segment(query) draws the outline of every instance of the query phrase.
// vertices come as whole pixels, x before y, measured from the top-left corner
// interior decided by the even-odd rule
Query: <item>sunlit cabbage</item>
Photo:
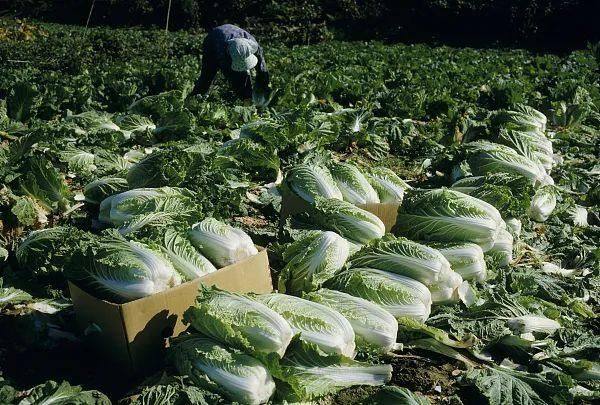
[[[273,353],[283,356],[293,336],[292,329],[287,321],[280,315],[263,304],[242,295],[214,289],[202,289],[199,293],[195,304],[185,311],[183,318],[184,322],[189,323],[197,331],[218,341],[241,349],[255,355]]]
[[[459,273],[452,271],[449,274],[438,282],[429,286],[428,287],[431,293],[432,304],[440,304],[455,303],[464,298],[464,296],[470,292],[468,284],[463,284],[463,280]]]
[[[493,247],[486,253],[493,257],[496,262],[499,266],[508,266],[512,262],[513,244],[513,238],[512,234],[508,231],[503,229],[499,233]]]
[[[305,295],[305,298],[332,308],[342,314],[350,323],[354,331],[356,339],[356,345],[359,350],[374,351],[385,353],[392,351],[396,348],[396,341],[398,330],[398,324],[393,315],[379,306],[367,300],[340,291],[325,289],[325,288]]]
[[[517,128],[523,130],[533,130],[544,131],[547,123],[547,117],[539,111],[531,107],[524,105],[515,105],[513,110],[503,111],[497,112],[493,119],[495,123],[514,128]]]
[[[100,205],[99,216],[99,221],[116,226],[122,226],[139,215],[161,210],[161,204],[168,200],[179,200],[191,205],[191,192],[185,189],[165,187],[159,188],[143,188],[130,190],[117,194],[112,195],[103,200]]]
[[[403,199],[405,190],[413,188],[405,182],[390,169],[383,167],[374,167],[365,174],[372,187],[376,190],[381,203],[401,203]]]
[[[365,299],[379,305],[397,318],[406,317],[424,322],[430,316],[432,299],[429,289],[421,283],[411,278],[388,272],[372,269],[363,269],[355,268],[338,274],[324,284],[326,288],[337,290]]]
[[[272,293],[253,296],[253,298],[275,311],[288,321],[295,334],[300,333],[300,338],[316,345],[325,353],[340,354],[351,358],[355,357],[355,336],[352,327],[346,318],[338,312],[326,306],[301,298],[283,294]]]
[[[556,190],[551,185],[538,189],[533,198],[529,210],[529,215],[534,221],[541,222],[545,222],[555,209],[557,202]]]
[[[230,265],[259,253],[250,237],[243,231],[226,224],[213,218],[206,218],[201,222],[194,224],[187,234],[193,245],[214,264],[219,268]]]
[[[85,257],[77,261],[77,265],[68,269],[68,277],[80,282],[94,291],[110,296],[115,302],[126,302],[161,292],[181,283],[181,277],[168,260],[160,251],[154,250],[148,246],[138,242],[125,240],[117,234],[111,233],[110,235],[99,238],[93,246],[85,253]]]
[[[507,320],[507,325],[514,333],[519,335],[528,334],[543,334],[550,335],[560,329],[561,325],[556,321],[543,316],[533,315],[521,315],[523,316],[514,317]]]
[[[497,234],[503,223],[499,211],[489,204],[470,196],[456,191],[445,189],[436,189],[432,190],[411,190],[406,194],[404,202],[399,208],[394,232],[414,239],[449,242],[472,242],[481,246],[484,251],[489,250],[494,244]]]
[[[474,243],[458,243],[454,244],[438,243],[433,245],[448,261],[453,271],[461,275],[464,280],[470,280],[483,281],[486,277],[487,270],[483,251],[480,246]]]
[[[553,149],[552,142],[542,133],[535,131],[521,131],[504,128],[500,130],[496,141],[510,147],[516,151],[521,155],[526,157],[537,163],[541,164],[548,174],[552,168],[554,162],[553,157]]]
[[[248,355],[221,345],[205,337],[187,336],[183,339],[175,340],[171,358],[174,365],[180,375],[188,375],[196,385],[222,394],[237,403],[248,404],[265,404],[275,392],[275,384],[269,370],[258,360]]]
[[[495,173],[484,176],[472,176],[461,179],[452,184],[451,189],[457,191],[462,192],[489,203],[495,207],[501,213],[503,217],[519,217],[525,215],[535,191],[534,187],[527,178],[517,175],[505,173]]]
[[[356,166],[346,163],[337,163],[331,166],[330,171],[336,183],[342,194],[344,200],[353,204],[357,204],[380,203],[379,198],[376,191],[369,183],[365,177]]]
[[[192,280],[217,270],[211,262],[198,251],[194,247],[185,235],[169,228],[165,233],[160,247],[162,251],[169,259],[177,271],[187,280]]]
[[[123,192],[129,189],[129,187],[126,179],[115,177],[107,177],[95,180],[87,184],[84,188],[83,192],[86,202],[94,204],[99,204],[109,196]]]
[[[366,385],[373,386],[382,385],[391,380],[392,374],[392,366],[388,364],[372,364],[356,361],[344,356],[333,354],[323,355],[315,345],[300,342],[293,345],[285,357],[272,372],[274,377],[284,382],[289,390],[286,399],[289,403],[296,403],[316,399],[324,395],[336,392],[344,388],[359,385]]]
[[[282,258],[286,264],[279,276],[279,292],[299,295],[303,292],[308,292],[319,288],[322,283],[331,277],[344,266],[349,255],[349,244],[345,239],[333,232],[327,231],[315,231],[296,241],[286,248]]]
[[[328,169],[319,165],[299,164],[290,169],[286,179],[288,187],[297,194],[301,198],[310,203],[313,203],[317,197],[342,200],[342,194]]]
[[[326,199],[320,198],[315,201],[315,213],[311,216],[311,220],[321,228],[335,232],[346,238],[359,243],[366,243],[374,239],[381,238],[385,233],[385,226],[381,220],[377,216],[350,203],[334,199]]]
[[[468,154],[468,162],[474,176],[498,173],[505,173],[519,175],[528,178],[533,185],[537,186],[553,184],[553,180],[539,163],[535,162],[528,158],[519,154],[518,152],[508,146],[484,141],[478,141],[465,144]]]
[[[522,227],[522,223],[519,219],[515,218],[509,218],[505,220],[506,226],[507,224],[507,229],[513,236],[518,238],[520,236]]]
[[[441,253],[435,249],[405,238],[386,237],[386,238],[374,241],[365,246],[350,259],[350,267],[371,268],[391,272],[415,279],[428,286],[435,284],[446,277],[451,271],[450,264]]]
[[[567,214],[574,225],[580,227],[589,227],[588,218],[588,211],[585,207],[575,204],[567,210]]]

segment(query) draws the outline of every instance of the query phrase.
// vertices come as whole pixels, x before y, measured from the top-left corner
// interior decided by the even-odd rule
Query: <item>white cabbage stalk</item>
[[[161,246],[161,250],[169,259],[177,271],[183,275],[188,280],[192,280],[217,270],[211,262],[199,252],[194,247],[186,237],[176,231],[169,229],[165,233]]]
[[[333,232],[327,231],[316,231],[291,244],[284,253],[283,257],[286,264],[279,276],[279,292],[299,295],[303,292],[308,292],[319,288],[322,283],[331,277],[344,266],[349,255],[349,244],[345,239]]]
[[[232,349],[227,348],[207,338],[198,337],[184,339],[181,343],[176,344],[173,350],[174,354],[172,358],[179,375],[188,375],[197,385],[210,389],[215,389],[214,384],[232,401],[245,404],[256,405],[267,403],[275,391],[275,384],[269,370],[257,359]]]
[[[236,347],[252,354],[262,354],[275,353],[282,358],[294,334],[290,325],[283,317],[263,304],[241,295],[214,289],[200,291],[195,305],[186,310],[183,316],[184,322],[190,323],[195,330],[222,343]]]
[[[543,273],[551,275],[556,275],[565,277],[569,277],[580,274],[585,274],[585,270],[581,269],[565,269],[556,264],[547,262],[543,262],[541,269]]]
[[[472,243],[462,243],[458,244],[438,244],[434,245],[438,250],[448,261],[453,271],[461,275],[464,280],[485,281],[487,274],[487,270],[483,251],[479,245]]]
[[[396,348],[396,342],[398,330],[398,324],[393,315],[379,306],[369,301],[343,292],[326,289],[321,289],[315,292],[307,294],[305,298],[329,307],[341,313],[350,323],[355,333],[357,348],[360,350],[374,350],[383,353],[390,352]]]
[[[531,202],[529,209],[529,215],[534,221],[541,222],[545,222],[552,213],[556,206],[557,202],[556,193],[553,187],[547,186],[537,190]]]
[[[507,228],[511,233],[514,237],[518,238],[520,236],[522,227],[522,223],[519,219],[515,218],[509,218],[505,220],[507,227]]]
[[[201,222],[194,224],[189,231],[188,235],[192,244],[198,248],[203,255],[210,259],[213,264],[220,268],[233,264],[259,253],[252,240],[244,231],[230,226],[213,218],[206,218]]]
[[[407,191],[403,204],[399,207],[395,228],[395,232],[414,239],[444,242],[471,242],[480,245],[484,252],[492,247],[499,231],[504,225],[498,210],[486,202],[456,191],[443,188],[431,190],[413,190]]]
[[[301,298],[283,294],[274,293],[254,296],[255,300],[264,304],[287,320],[296,335],[300,332],[300,338],[316,345],[325,353],[340,354],[353,359],[356,353],[355,335],[351,325],[342,314],[326,306]]]
[[[315,401],[324,395],[334,393],[344,388],[359,385],[368,385],[373,386],[382,385],[391,380],[392,374],[392,366],[388,364],[373,364],[356,361],[340,355],[331,354],[326,356],[319,352],[317,348],[313,345],[302,342],[302,345],[296,345],[287,353],[285,358],[279,363],[279,367],[273,373],[276,378],[286,383],[296,401]]]
[[[390,169],[383,167],[374,167],[365,175],[370,183],[377,192],[381,203],[401,203],[403,199],[405,190],[413,188],[405,182]]]
[[[498,236],[494,245],[487,253],[494,257],[497,261],[499,266],[508,266],[512,262],[513,258],[513,237],[511,233],[506,230],[499,230]]]
[[[342,236],[355,242],[363,244],[375,239],[382,238],[385,234],[385,226],[381,220],[377,216],[350,203],[333,199],[328,199],[318,198],[315,203],[315,213],[311,216],[311,220],[317,225],[324,229],[336,232]]]
[[[450,264],[442,254],[435,249],[401,237],[374,241],[353,256],[350,263],[352,267],[379,269],[412,278],[428,286],[434,285],[447,277],[451,273]]]
[[[380,270],[364,268],[355,268],[340,273],[324,284],[326,288],[337,290],[365,299],[379,305],[397,318],[406,317],[423,322],[427,320],[431,311],[432,298],[429,289],[423,284],[411,278]]]
[[[300,164],[293,167],[289,172],[287,176],[287,185],[301,198],[309,203],[313,203],[317,197],[328,198],[342,200],[343,197],[332,176],[328,169],[319,165]]]
[[[531,315],[524,315],[516,317],[507,320],[507,325],[514,333],[519,335],[535,333],[539,333],[549,335],[551,335],[557,331],[562,326],[556,321],[543,316]]]
[[[329,169],[336,183],[342,194],[344,200],[353,204],[358,204],[379,203],[380,201],[377,193],[375,190],[356,166],[346,163],[336,163]]]

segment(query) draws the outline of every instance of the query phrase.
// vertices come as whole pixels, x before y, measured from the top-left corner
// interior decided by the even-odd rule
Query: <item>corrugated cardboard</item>
[[[370,204],[363,204],[355,205],[358,207],[372,213],[381,219],[385,226],[386,232],[390,232],[396,221],[398,209],[400,205],[399,203],[372,203]],[[309,203],[292,192],[285,192],[282,196],[282,200],[280,213],[281,227],[289,216],[300,213],[309,211],[311,207]]]
[[[183,312],[193,305],[200,285],[215,286],[228,291],[244,293],[250,292],[261,293],[269,293],[273,289],[267,254],[265,248],[259,248],[259,253],[247,259],[202,277],[157,294],[122,304],[116,304],[96,298],[69,281],[69,287],[79,328],[82,332],[87,334],[93,348],[114,365],[116,370],[127,375],[147,375],[160,366],[165,350],[167,338],[178,335],[187,328],[182,321]]]

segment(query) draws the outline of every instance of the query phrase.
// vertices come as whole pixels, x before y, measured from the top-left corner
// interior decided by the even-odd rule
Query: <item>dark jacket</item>
[[[208,92],[209,88],[213,81],[218,70],[222,71],[227,79],[231,82],[235,92],[241,97],[248,98],[252,96],[252,84],[248,72],[236,72],[231,69],[231,65],[232,61],[227,49],[227,41],[236,38],[245,38],[254,40],[258,43],[254,37],[246,31],[236,26],[229,24],[225,24],[215,28],[208,33],[203,43],[202,71],[194,89],[194,93],[204,94]],[[269,76],[262,49],[259,45],[256,55],[258,62],[256,68],[256,78],[255,85],[262,90],[266,90],[269,83]]]

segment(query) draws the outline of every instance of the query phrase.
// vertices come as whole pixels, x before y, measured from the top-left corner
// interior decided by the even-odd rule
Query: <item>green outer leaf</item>
[[[336,184],[329,170],[322,166],[318,165],[311,166],[307,164],[300,164],[295,166],[288,172],[286,181],[290,189],[307,202],[312,203],[319,197],[342,200],[343,196]]]
[[[367,405],[431,405],[430,401],[425,396],[415,393],[404,387],[392,386],[384,386],[376,393],[374,397],[367,400]]]

